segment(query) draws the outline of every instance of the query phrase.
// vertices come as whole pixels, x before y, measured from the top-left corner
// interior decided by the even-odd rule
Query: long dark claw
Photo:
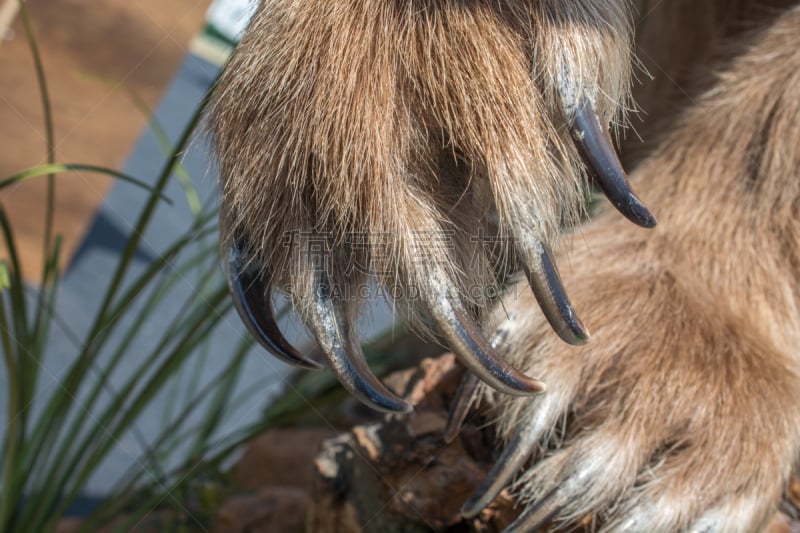
[[[542,435],[551,425],[554,411],[553,406],[557,400],[551,395],[546,395],[537,407],[536,415],[530,417],[524,425],[520,427],[511,440],[506,446],[487,477],[470,498],[462,505],[461,514],[468,519],[476,516],[497,497],[504,488],[508,486],[515,475],[522,469]]]
[[[524,267],[528,280],[541,309],[554,331],[566,342],[573,345],[581,345],[589,341],[590,333],[578,316],[569,300],[559,274],[552,252],[547,244],[536,241],[529,253],[525,254],[526,258]]]
[[[452,443],[457,438],[472,403],[475,398],[479,381],[476,375],[467,371],[460,384],[453,401],[453,404],[449,412],[444,435],[444,439],[447,444]]]
[[[476,516],[493,501],[497,498],[500,493],[511,481],[516,474],[521,470],[531,453],[531,448],[523,442],[525,436],[521,430],[508,444],[487,477],[472,496],[462,505],[461,514],[468,519]]]
[[[563,502],[558,497],[559,489],[556,488],[539,501],[528,507],[526,511],[504,530],[502,533],[526,533],[539,530],[549,521],[553,518],[563,505]]]
[[[392,413],[406,413],[412,411],[412,406],[396,396],[383,386],[370,370],[358,342],[353,340],[346,321],[342,304],[334,297],[332,288],[326,274],[323,272],[318,275],[315,285],[313,303],[310,310],[310,326],[329,362],[332,370],[342,385],[354,396],[362,402],[376,410]]]
[[[279,359],[291,365],[311,370],[319,370],[324,367],[317,362],[301,355],[283,336],[275,320],[272,304],[272,287],[263,280],[268,277],[253,264],[245,261],[240,243],[236,241],[229,251],[228,282],[234,305],[241,319],[251,334],[260,345]]]
[[[475,323],[461,307],[453,295],[454,291],[444,272],[433,272],[427,281],[429,302],[428,309],[451,348],[463,364],[483,381],[498,391],[515,396],[527,396],[543,392],[545,388],[544,384],[523,374],[506,363],[488,344]]]
[[[477,395],[479,382],[480,382],[477,376],[468,370],[460,383],[448,414],[448,417],[444,433],[444,439],[447,444],[452,443],[458,437],[464,422]],[[505,324],[497,329],[492,336],[490,343],[491,347],[495,349],[503,342],[507,340],[510,331],[508,326],[514,321],[514,314],[507,316],[507,320]]]
[[[572,134],[582,154],[595,173],[600,186],[612,204],[627,218],[636,224],[650,229],[655,226],[657,222],[654,216],[650,211],[633,192],[624,170],[614,147],[608,130],[601,122],[592,105],[586,98],[579,105],[572,126]]]

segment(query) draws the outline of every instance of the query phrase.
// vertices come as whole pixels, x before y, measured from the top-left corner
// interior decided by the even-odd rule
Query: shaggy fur
[[[530,294],[516,289],[489,315],[487,333],[498,327],[510,331],[500,351],[511,363],[548,384],[548,394],[532,399],[512,399],[486,390],[483,398],[505,440],[534,419],[535,459],[515,485],[523,501],[534,502],[552,491],[557,520],[569,523],[591,513],[599,526],[622,531],[757,531],[774,511],[786,479],[800,454],[800,220],[800,10],[786,2],[668,0],[636,6],[614,0],[271,0],[264,3],[219,84],[210,118],[222,176],[224,239],[245,234],[249,253],[293,299],[302,313],[311,303],[314,246],[322,246],[333,284],[343,290],[364,283],[367,272],[376,273],[386,287],[424,286],[435,262],[477,314],[490,307],[492,291],[518,259],[509,243],[534,238],[550,242],[582,215],[587,186],[585,169],[566,127],[580,97],[590,98],[606,121],[623,125],[629,105],[635,26],[639,56],[655,80],[643,74],[634,95],[647,114],[634,124],[647,142],[628,159],[642,160],[632,180],[660,219],[656,231],[638,229],[613,212],[605,212],[566,240],[562,262],[567,289],[594,336],[588,347],[566,347],[549,329]],[[351,298],[348,319],[357,317],[359,299]],[[655,132],[668,131],[662,143],[651,142]],[[695,77],[698,68],[719,75]],[[735,48],[717,46],[733,39]],[[482,241],[483,232],[500,237]]]
[[[578,219],[586,186],[582,165],[565,123],[582,93],[591,98],[607,121],[616,116],[629,91],[631,29],[624,3],[550,0],[533,2],[440,0],[327,2],[280,0],[264,3],[218,86],[212,118],[223,186],[223,212],[230,230],[246,233],[254,257],[272,270],[276,283],[290,293],[302,311],[311,293],[308,255],[312,240],[327,248],[335,287],[362,284],[365,269],[381,274],[384,285],[424,286],[430,273],[426,258],[433,258],[470,304],[485,306],[484,292],[469,289],[495,285],[491,256],[508,259],[510,249],[485,250],[475,237],[498,226],[500,244],[511,240],[554,239],[562,223]],[[296,239],[287,247],[287,235]]]
[[[647,192],[661,221],[654,233],[638,229],[610,212],[599,216],[575,235],[563,274],[574,301],[596,334],[588,347],[568,347],[555,338],[538,311],[535,300],[524,291],[514,291],[494,317],[495,326],[510,330],[500,354],[549,385],[544,397],[519,402],[488,392],[486,402],[497,416],[500,434],[508,440],[525,421],[540,420],[539,433],[531,436],[536,460],[516,484],[524,501],[537,501],[556,487],[562,508],[556,517],[569,523],[591,513],[610,531],[758,531],[773,514],[800,451],[800,270],[800,39],[800,8],[793,8],[764,30],[716,78],[716,83],[679,119],[676,127],[635,173],[636,184]]]

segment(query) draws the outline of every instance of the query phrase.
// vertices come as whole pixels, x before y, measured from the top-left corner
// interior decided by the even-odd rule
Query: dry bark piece
[[[225,502],[217,512],[212,533],[271,533],[277,531],[284,533],[303,533],[305,529],[305,519],[310,502],[307,493],[303,490],[290,487],[268,487],[260,490],[255,494],[234,497]]]
[[[356,426],[350,432],[326,441],[314,462],[315,475],[312,488],[312,505],[308,525],[310,531],[327,532],[375,531],[386,532],[446,531],[451,528],[473,531],[498,531],[516,516],[512,501],[505,495],[475,520],[465,522],[459,512],[461,505],[487,473],[492,454],[481,432],[468,424],[463,437],[450,444],[444,443],[443,434],[448,408],[463,372],[451,353],[435,359],[425,359],[418,368],[394,374],[385,380],[386,384],[415,405],[414,413],[403,416],[385,416],[382,421]]]
[[[333,436],[334,432],[326,428],[289,428],[269,431],[257,437],[249,443],[245,451],[234,467],[232,473],[232,482],[237,489],[248,490],[256,490],[263,487],[272,486],[294,487],[304,489],[310,486],[312,474],[311,463],[318,451],[322,441]]]

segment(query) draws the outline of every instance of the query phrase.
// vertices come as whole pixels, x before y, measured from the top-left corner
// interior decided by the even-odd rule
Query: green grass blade
[[[86,338],[86,342],[77,359],[71,367],[60,388],[51,397],[46,408],[48,415],[60,421],[64,420],[70,404],[87,373],[97,352],[95,344],[96,339],[107,327],[109,321],[114,320],[116,315],[108,315],[109,310],[116,297],[135,254],[142,236],[148,226],[159,200],[176,164],[200,121],[208,100],[207,95],[185,128],[171,155],[159,175],[148,199],[141,211],[137,222],[128,240],[118,263],[110,284],[105,293],[98,312]],[[60,431],[60,423],[54,431]]]
[[[47,163],[51,165],[55,162],[55,139],[52,112],[47,82],[41,56],[32,23],[27,8],[22,0],[18,0],[19,11],[34,64],[41,101],[44,120]],[[55,175],[51,173],[47,177],[47,186],[45,216],[45,233],[43,241],[43,254],[46,270],[46,264],[51,253],[51,247],[53,236],[53,225],[55,206]],[[43,286],[47,280],[43,278]]]
[[[89,80],[95,81],[118,90],[119,88],[128,97],[136,108],[148,121],[148,125],[163,153],[167,156],[173,152],[174,148],[165,129],[155,114],[141,97],[123,83],[90,73],[82,73],[82,76]],[[202,203],[199,194],[183,164],[179,161],[175,167],[174,171],[183,189],[190,212],[196,217],[204,212]]]
[[[4,261],[0,261],[0,293],[4,292],[11,287],[11,277],[8,268],[8,264]]]
[[[234,379],[249,348],[252,344],[248,334],[239,344],[241,350],[236,353],[227,367],[208,383],[188,402],[184,406],[174,419],[177,423],[173,428],[165,429],[157,438],[148,450],[145,455],[149,457],[154,457],[163,449],[169,449],[174,441],[181,441],[189,436],[196,434],[206,422],[201,422],[187,429],[182,433],[176,434],[185,420],[189,420],[191,416],[201,402],[216,390],[227,386],[228,382]],[[114,496],[105,501],[89,518],[88,523],[95,527],[119,515],[123,508],[127,507],[131,497],[140,489],[140,480],[147,471],[134,465],[121,479],[120,485],[113,491]],[[160,477],[151,481],[151,485],[160,485],[168,483],[168,476],[163,473]]]
[[[104,174],[146,190],[155,194],[155,188],[144,182],[136,178],[109,168],[95,165],[79,164],[47,164],[29,168],[4,179],[0,181],[0,190],[10,186],[27,180],[33,178],[57,173],[59,174],[79,172],[87,172]],[[169,205],[173,205],[172,200],[163,194],[159,193],[157,197]]]
[[[4,208],[0,204],[0,229],[3,235],[8,255],[11,262],[10,266],[11,282],[8,292],[10,296],[11,312],[11,320],[15,336],[15,346],[28,346],[30,337],[28,326],[28,313],[24,281],[21,274],[22,270],[13,230]]]
[[[55,482],[54,486],[67,486],[61,504],[52,498],[45,499],[43,504],[57,504],[55,516],[60,516],[79,491],[98,464],[102,461],[114,444],[114,438],[102,438],[102,434],[113,436],[120,435],[126,430],[161,389],[166,381],[170,378],[197,345],[210,334],[230,307],[219,312],[219,305],[228,298],[227,288],[222,288],[202,306],[196,309],[180,329],[185,331],[174,347],[143,385],[134,378],[120,393],[121,398],[117,398],[95,424],[95,428],[82,442],[77,448],[79,452],[69,465],[61,479]],[[124,402],[138,384],[143,386],[130,402]],[[163,345],[152,352],[156,356],[163,352]],[[34,530],[42,524],[33,523]],[[210,310],[218,311],[209,315]]]
[[[16,465],[19,451],[19,444],[21,429],[21,422],[18,417],[20,406],[19,402],[21,394],[15,377],[18,373],[18,367],[14,352],[13,342],[11,338],[9,320],[6,310],[6,294],[0,292],[0,341],[2,341],[3,359],[8,378],[7,403],[7,417],[5,437],[3,448],[2,495],[0,499],[0,528],[4,531],[10,530],[12,519],[12,514],[19,504],[21,495],[18,489],[18,482]]]
[[[31,445],[24,458],[24,468],[30,472],[36,470],[43,471],[36,465],[49,465],[50,471],[45,470],[42,477],[34,476],[34,481],[38,480],[43,485],[56,474],[52,469],[56,469],[63,459],[63,455],[53,459],[49,454],[59,437],[66,414],[62,409],[51,402],[41,417],[35,432],[31,438]],[[111,315],[113,319],[108,321],[101,337],[96,339],[93,352],[98,354],[117,324],[139,295],[143,294],[146,288],[185,247],[206,235],[210,234],[214,228],[198,230],[183,237],[176,242],[145,270],[131,285],[123,296],[118,306],[113,309]],[[136,332],[135,326],[144,319],[143,313],[152,309],[157,302],[167,293],[160,290],[166,288],[157,284],[142,313],[138,316],[127,335],[124,336],[122,344],[108,362],[94,388],[89,394],[89,401],[85,404],[90,406],[102,391],[103,384],[125,354],[126,344]],[[83,423],[91,421],[80,419],[70,426],[70,432],[65,442],[76,442]],[[190,258],[184,267],[177,269],[178,276],[193,265],[193,261],[198,258],[199,254]]]

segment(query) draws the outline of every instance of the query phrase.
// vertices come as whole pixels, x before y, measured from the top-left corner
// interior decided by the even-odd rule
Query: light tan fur
[[[546,418],[550,429],[541,435],[538,457],[517,484],[524,500],[536,501],[556,486],[571,487],[571,498],[557,518],[568,522],[593,512],[612,531],[687,531],[708,512],[724,517],[712,531],[758,531],[773,514],[800,450],[800,219],[800,9],[794,8],[757,36],[716,78],[716,83],[678,119],[676,127],[638,169],[634,179],[647,193],[661,221],[653,233],[636,228],[609,211],[585,226],[573,237],[563,273],[573,301],[595,333],[592,343],[582,348],[567,347],[552,334],[528,291],[515,290],[495,313],[494,326],[510,330],[499,353],[548,384],[548,397],[520,401],[490,393],[487,402],[497,417],[500,434],[507,440],[523,422],[535,416]]]
[[[230,230],[246,233],[257,260],[270,267],[278,285],[289,291],[302,309],[309,294],[308,238],[287,247],[288,234],[321,235],[331,251],[336,286],[358,285],[364,278],[347,265],[371,265],[386,285],[418,283],[429,274],[420,264],[420,257],[435,257],[465,298],[475,294],[469,287],[496,284],[488,256],[494,252],[506,259],[509,250],[483,250],[474,238],[481,228],[490,230],[496,212],[501,235],[554,240],[563,221],[577,221],[585,192],[583,169],[567,128],[559,92],[571,98],[586,90],[607,120],[617,116],[629,93],[631,29],[624,3],[550,0],[538,2],[438,0],[387,1],[381,0],[331,1],[278,0],[264,3],[220,82],[211,119],[222,179],[224,212]],[[351,246],[346,239],[355,234],[365,239],[361,246]],[[482,290],[469,304],[486,305]]]
[[[568,523],[590,513],[611,530],[674,531],[710,523],[726,531],[757,531],[771,515],[800,450],[800,12],[788,2],[669,0],[655,3],[605,0],[271,0],[262,3],[251,28],[219,83],[210,121],[220,165],[225,239],[238,232],[247,236],[248,251],[304,311],[312,294],[309,250],[317,238],[330,250],[330,271],[338,288],[363,284],[366,276],[352,265],[369,265],[388,287],[422,283],[434,257],[476,313],[492,304],[489,289],[501,285],[506,263],[516,264],[507,242],[530,237],[551,241],[581,217],[586,189],[585,169],[567,129],[576,94],[587,94],[607,122],[626,123],[636,28],[639,58],[656,79],[642,75],[634,95],[646,114],[632,123],[648,142],[628,152],[630,161],[643,160],[632,180],[660,219],[657,230],[641,230],[608,211],[563,240],[562,271],[571,299],[594,335],[588,347],[566,347],[547,326],[531,294],[517,288],[488,316],[487,334],[500,327],[511,332],[499,351],[508,361],[548,384],[548,394],[523,401],[487,391],[483,399],[505,440],[525,421],[540,416],[547,429],[540,437],[541,451],[516,485],[523,501],[534,501],[557,486],[571,496],[556,518]],[[504,237],[500,251],[476,239],[484,230]],[[356,319],[359,301],[353,300],[347,318]],[[640,142],[629,133],[624,146]],[[719,74],[697,77],[698,69]]]

